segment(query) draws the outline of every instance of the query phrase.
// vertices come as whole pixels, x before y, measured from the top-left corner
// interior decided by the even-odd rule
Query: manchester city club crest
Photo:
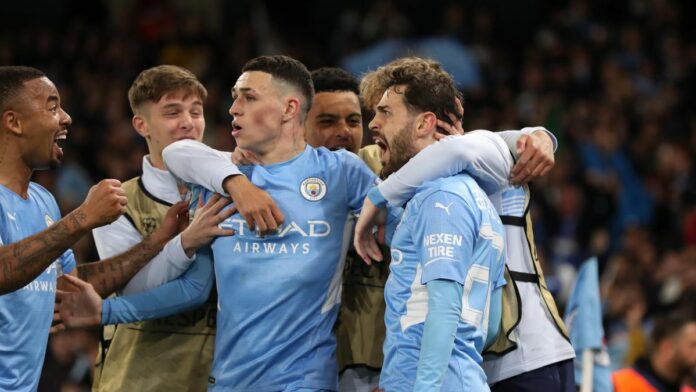
[[[317,201],[322,199],[326,195],[327,189],[325,182],[322,179],[315,177],[306,178],[301,184],[300,189],[301,194],[304,198],[310,201]]]
[[[54,220],[50,217],[48,213],[46,213],[44,217],[45,221],[47,227],[49,227],[54,224]]]

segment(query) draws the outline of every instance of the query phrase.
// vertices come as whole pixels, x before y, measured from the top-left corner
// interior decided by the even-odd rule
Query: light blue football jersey
[[[390,274],[385,289],[386,308],[385,319],[387,334],[384,346],[384,364],[380,379],[380,386],[388,391],[412,391],[416,377],[424,324],[428,310],[428,294],[426,284],[434,279],[445,279],[459,282],[463,286],[462,309],[456,334],[455,343],[441,389],[443,391],[488,391],[485,374],[480,365],[489,321],[489,307],[493,290],[500,290],[504,283],[504,229],[496,211],[488,198],[474,180],[465,173],[454,176],[425,183],[407,205],[392,240]]]
[[[209,391],[281,391],[303,389],[335,390],[337,386],[336,342],[332,332],[341,295],[341,279],[345,254],[351,239],[351,213],[358,212],[369,189],[375,182],[375,176],[357,156],[346,151],[332,152],[326,149],[307,146],[303,153],[289,161],[268,166],[255,166],[248,176],[253,183],[271,195],[285,216],[285,221],[279,232],[263,238],[252,232],[238,212],[220,225],[237,231],[235,236],[217,238],[212,245],[219,304],[214,362],[210,378]],[[205,191],[205,199],[211,194]]]
[[[72,271],[76,265],[72,251],[68,250],[34,280],[24,287],[11,293],[0,296],[0,391],[33,391],[37,388],[44,358],[55,299],[56,282],[59,267],[65,273]],[[46,189],[35,183],[30,183],[26,200],[0,184],[0,244],[5,245],[17,242],[41,231],[60,219],[60,214],[56,201]]]

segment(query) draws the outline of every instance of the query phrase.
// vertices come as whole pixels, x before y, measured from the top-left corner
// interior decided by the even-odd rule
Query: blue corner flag
[[[604,342],[604,333],[602,323],[602,314],[599,288],[597,259],[593,257],[584,262],[579,269],[574,288],[571,293],[564,318],[569,330],[572,345],[576,351],[575,370],[576,385],[580,386],[583,379],[583,355],[587,350],[592,356],[592,389],[587,389],[596,392],[613,392],[609,359]]]

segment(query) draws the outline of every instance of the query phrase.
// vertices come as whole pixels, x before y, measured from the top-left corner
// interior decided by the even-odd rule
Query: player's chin
[[[51,169],[55,169],[59,168],[62,164],[62,154],[59,155],[61,156],[52,156],[50,160],[49,161],[48,167]]]

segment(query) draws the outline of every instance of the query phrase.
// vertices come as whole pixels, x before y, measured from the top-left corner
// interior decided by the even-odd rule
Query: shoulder
[[[46,188],[39,184],[34,182],[30,182],[29,187],[30,191],[38,198],[50,204],[57,205],[55,198],[50,191],[49,192]]]
[[[332,151],[324,147],[317,148],[312,148],[314,155],[318,161],[330,167],[354,167],[367,168],[367,166],[359,156],[349,151],[341,149],[341,150]]]
[[[423,200],[435,194],[447,194],[467,200],[471,197],[472,193],[479,187],[475,180],[469,175],[465,173],[461,173],[453,176],[441,178],[423,183],[419,188],[414,199],[419,200]]]
[[[51,193],[46,188],[39,184],[35,182],[30,182],[29,185],[29,189],[36,193],[34,194],[41,195],[47,195],[51,197],[52,198],[53,197]]]
[[[122,188],[127,192],[133,191],[139,188],[140,186],[140,178],[142,178],[138,176],[138,177],[133,178],[126,181],[122,183]]]

